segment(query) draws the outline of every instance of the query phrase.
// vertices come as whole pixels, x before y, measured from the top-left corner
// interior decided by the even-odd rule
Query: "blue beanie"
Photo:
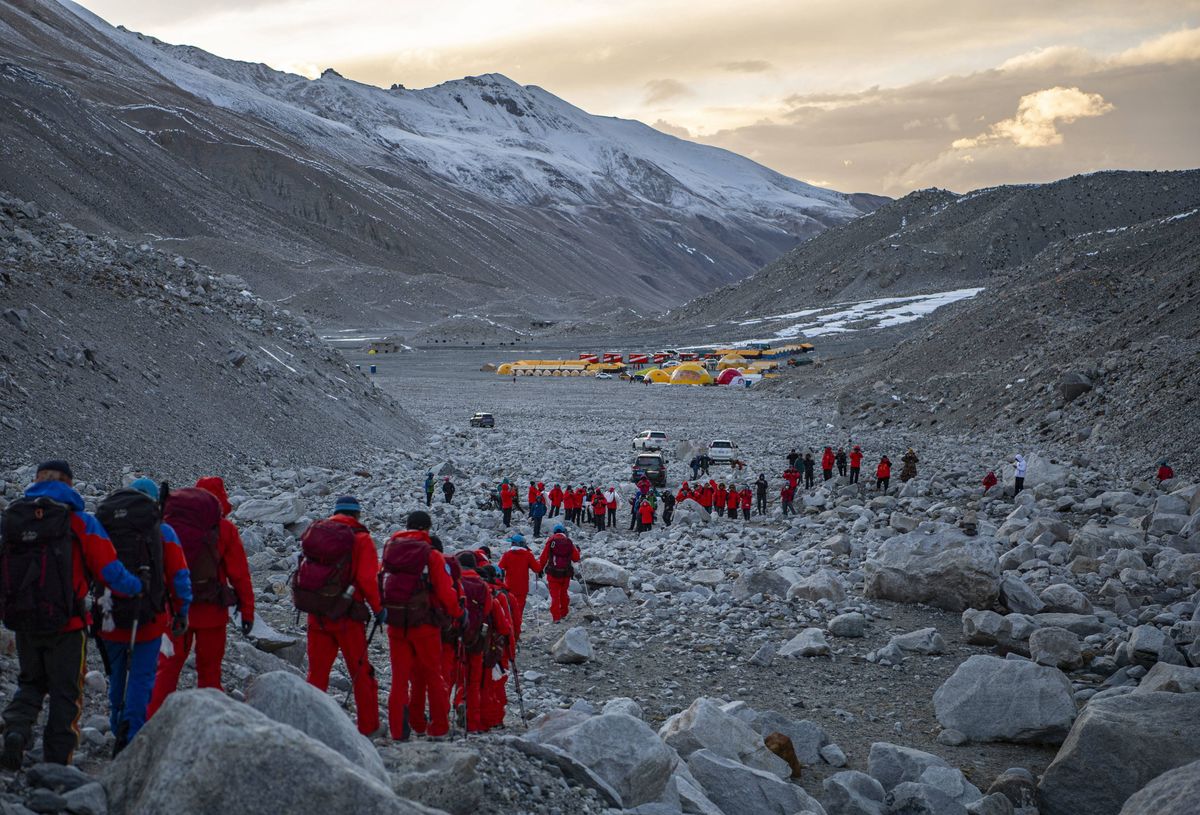
[[[347,495],[338,497],[335,502],[334,513],[345,512],[361,512],[361,507],[358,500],[355,496],[351,496]]]
[[[134,490],[141,492],[155,501],[159,501],[159,489],[156,483],[151,479],[147,477],[139,477],[130,483],[129,487]]]

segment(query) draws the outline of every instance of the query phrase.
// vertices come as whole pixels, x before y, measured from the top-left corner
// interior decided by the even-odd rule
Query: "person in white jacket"
[[[611,486],[603,493],[607,504],[607,520],[609,528],[615,528],[617,520],[617,508],[619,504],[620,494],[615,486]]]
[[[1022,491],[1027,471],[1027,464],[1024,456],[1020,454],[1016,454],[1014,458],[1014,496],[1018,494]]]

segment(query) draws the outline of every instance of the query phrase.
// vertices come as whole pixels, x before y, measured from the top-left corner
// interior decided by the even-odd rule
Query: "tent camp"
[[[742,356],[735,354],[729,354],[719,359],[717,366],[718,370],[721,371],[732,368],[741,368],[747,365],[747,360]]]
[[[654,384],[663,384],[671,382],[671,376],[661,369],[655,368],[649,371],[644,377]]]
[[[727,385],[734,384],[735,380],[742,379],[742,372],[737,368],[726,368],[719,373],[716,379],[716,385]]]
[[[670,385],[713,385],[713,378],[703,366],[697,363],[683,363],[675,368],[670,377]]]

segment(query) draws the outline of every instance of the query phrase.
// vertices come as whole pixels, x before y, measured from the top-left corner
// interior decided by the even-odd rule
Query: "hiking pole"
[[[581,567],[579,573],[579,581],[586,604],[589,608],[594,608],[594,607],[590,599],[590,593],[588,589],[585,577]]]
[[[517,692],[523,730],[528,730],[528,723],[526,711],[520,679],[520,674],[515,649],[512,659],[512,670],[516,692]]]
[[[123,750],[128,741],[129,721],[126,715],[132,666],[137,640],[141,603],[137,602],[132,623],[129,650],[127,655],[124,673],[122,698],[117,718],[118,724],[113,750],[114,758]],[[143,566],[138,570],[139,578],[142,582],[143,592],[149,581],[149,566]]]

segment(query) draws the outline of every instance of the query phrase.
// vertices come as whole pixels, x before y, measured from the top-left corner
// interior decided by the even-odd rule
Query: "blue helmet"
[[[519,533],[515,533],[507,539],[511,544],[521,545],[525,543],[525,539],[523,535]]]
[[[553,533],[565,533],[566,530],[563,524],[559,523],[554,526],[552,530]]]

